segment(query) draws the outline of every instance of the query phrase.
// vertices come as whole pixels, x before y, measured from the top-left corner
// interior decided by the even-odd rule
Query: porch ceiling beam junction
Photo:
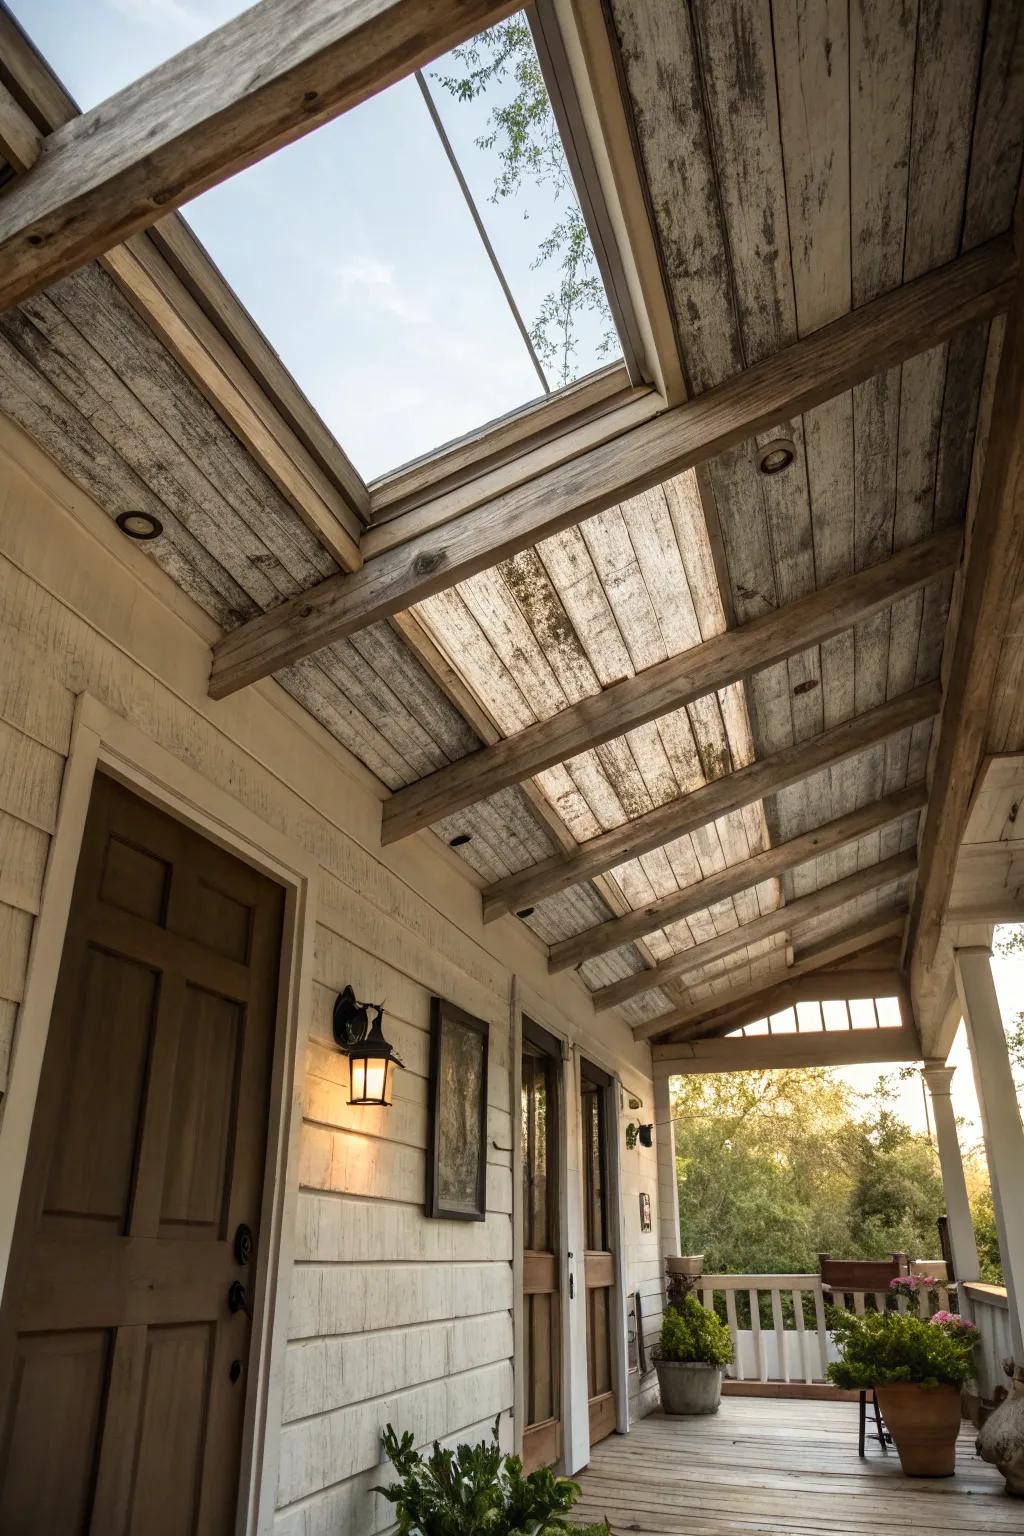
[[[958,620],[952,640],[943,707],[932,770],[930,798],[921,834],[920,872],[908,930],[908,961],[915,1000],[924,989],[937,954],[944,914],[950,899],[960,846],[967,824],[972,795],[985,751],[989,709],[1006,627],[1018,582],[1024,580],[1024,286],[1018,282],[1016,296],[1006,321],[979,494],[964,562]]]
[[[263,0],[99,105],[49,134],[34,165],[0,194],[0,309],[18,303],[223,180],[343,113],[516,9],[515,0],[345,0],[313,6],[306,0]]]
[[[702,911],[770,879],[774,879],[819,856],[837,850],[882,827],[916,811],[926,803],[927,791],[923,782],[891,794],[704,878],[639,910],[607,921],[550,947],[548,971],[552,974],[616,949],[650,933]]]
[[[704,785],[637,818],[585,842],[570,854],[559,853],[490,885],[483,893],[483,912],[485,923],[608,871],[778,791],[818,771],[836,765],[905,728],[933,717],[941,705],[941,689],[937,682],[914,689],[803,742],[791,746]]]
[[[735,444],[838,395],[863,380],[941,342],[963,326],[1003,311],[1012,293],[1016,262],[1010,240],[1001,238],[863,306],[708,391],[481,504],[364,562],[359,572],[331,577],[229,633],[214,648],[210,695],[219,699],[350,633],[404,609],[525,548],[719,454]]]
[[[893,1061],[916,1061],[920,1059],[920,1042],[912,1026],[905,1023],[899,1028],[853,1030],[845,1032],[812,1032],[750,1038],[700,1039],[688,1044],[656,1047],[655,1071],[659,1073],[679,1074],[837,1066]]]
[[[823,886],[818,890],[680,952],[654,966],[595,990],[591,997],[596,1011],[603,1011],[727,957],[744,948],[833,912],[851,901],[912,875],[917,867],[914,850],[908,850]]]
[[[553,766],[749,676],[844,631],[955,568],[961,551],[961,531],[956,527],[760,617],[635,674],[492,746],[483,748],[393,794],[382,806],[382,843],[388,845]]]
[[[838,961],[867,949],[889,937],[903,935],[907,905],[900,903],[807,947],[785,971],[767,976],[760,974],[719,993],[713,993],[697,999],[690,999],[661,1015],[633,1026],[634,1039],[649,1040],[697,1025],[702,1030],[721,1022],[725,1015],[746,1004],[762,1003],[781,986],[818,972],[825,972],[827,967]],[[836,973],[848,978],[851,972]]]

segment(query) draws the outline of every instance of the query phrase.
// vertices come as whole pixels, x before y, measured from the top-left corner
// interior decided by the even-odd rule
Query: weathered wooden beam
[[[929,801],[921,836],[920,872],[908,932],[909,967],[915,1000],[928,986],[941,935],[943,916],[950,899],[960,846],[967,823],[972,793],[984,757],[990,702],[1016,583],[1024,572],[1024,286],[1020,284],[1005,325],[981,483],[963,569],[959,607],[932,770]]]
[[[0,308],[14,305],[224,179],[351,108],[517,8],[511,0],[291,0],[263,0],[101,104],[53,132],[31,171],[8,186],[0,197]]]
[[[960,552],[960,531],[952,528],[889,558],[631,676],[508,738],[472,754],[393,794],[383,806],[381,842],[390,844],[491,795],[579,754],[832,637],[955,568]]]
[[[836,910],[857,898],[912,875],[916,868],[916,854],[908,850],[822,887],[816,891],[669,957],[657,965],[621,979],[593,992],[592,999],[596,1011],[604,1011],[632,998],[689,974],[776,934],[788,931]]]
[[[616,917],[550,947],[548,971],[552,974],[628,944],[669,924],[680,921],[770,879],[774,879],[823,854],[833,852],[870,833],[923,807],[928,795],[923,782],[891,794],[698,881],[622,917]]]
[[[723,452],[727,448],[845,391],[856,383],[935,345],[963,326],[1001,311],[1009,301],[1016,264],[1010,243],[1002,238],[858,309],[711,390],[580,455],[371,560],[352,576],[333,577],[231,632],[215,647],[210,693],[222,697],[345,635],[401,610],[563,529]]]
[[[728,990],[685,1001],[675,1008],[633,1027],[634,1039],[643,1040],[688,1031],[692,1025],[701,1030],[722,1022],[726,1015],[745,1004],[767,1006],[778,993],[778,988],[815,973],[822,972],[835,961],[859,953],[893,934],[902,934],[905,926],[906,905],[901,903],[811,945],[799,952],[793,964],[780,973],[752,977]],[[842,972],[848,978],[851,972]]]
[[[40,154],[43,143],[43,135],[4,84],[0,80],[0,160],[5,160],[17,172],[26,172],[34,165]]]
[[[818,771],[842,762],[895,733],[936,715],[942,698],[938,683],[924,685],[803,742],[798,743],[703,786],[584,843],[571,855],[558,854],[494,883],[483,892],[483,915],[486,923],[609,870],[774,793]]]
[[[905,1022],[902,1027],[756,1037],[737,1037],[655,1047],[655,1069],[675,1075],[854,1065],[881,1062],[917,1061],[921,1059],[921,1046],[913,1026]]]

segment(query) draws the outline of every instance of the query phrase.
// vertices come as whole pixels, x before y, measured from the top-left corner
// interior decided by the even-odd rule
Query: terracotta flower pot
[[[877,1386],[878,1402],[897,1449],[903,1471],[908,1476],[931,1477],[952,1476],[955,1471],[956,1443],[961,1423],[961,1395],[959,1387],[944,1383],[930,1389],[911,1383],[895,1383]]]

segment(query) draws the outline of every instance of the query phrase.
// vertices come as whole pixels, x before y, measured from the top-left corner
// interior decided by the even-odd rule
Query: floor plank
[[[680,1419],[654,1414],[637,1423],[626,1437],[613,1436],[595,1448],[589,1467],[579,1476],[583,1494],[572,1515],[579,1523],[607,1520],[614,1536],[677,1536],[737,1536],[741,1533],[772,1533],[776,1536],[892,1536],[910,1529],[917,1536],[960,1536],[985,1532],[1000,1536],[1024,1536],[1024,1503],[1006,1497],[1001,1476],[974,1455],[974,1430],[965,1422],[958,1446],[957,1476],[950,1479],[907,1479],[902,1473],[894,1450],[884,1455],[875,1443],[862,1461],[857,1454],[857,1406],[850,1403],[728,1397],[715,1417]]]

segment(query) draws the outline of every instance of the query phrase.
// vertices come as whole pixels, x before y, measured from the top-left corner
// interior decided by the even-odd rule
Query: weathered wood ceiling
[[[552,969],[580,959],[568,942],[618,918],[631,921],[581,960],[583,981],[648,1036],[688,1039],[744,992],[807,974],[853,945],[896,944],[910,896],[952,581],[942,572],[852,626],[436,821],[486,883],[485,914],[530,907],[524,919],[553,948]],[[985,318],[955,331],[950,339],[691,469],[275,672],[276,679],[392,791],[419,782],[492,742],[506,740],[666,661],[964,523],[973,504],[1002,328]],[[1024,131],[1021,7],[1012,0],[800,5],[794,0],[609,0],[687,391],[696,397],[854,310],[1007,232],[1014,216]],[[112,516],[131,507],[153,511],[166,530],[148,551],[227,631],[320,583],[339,569],[289,501],[100,265],[86,266],[0,316],[0,403]],[[1002,668],[997,750],[1024,747],[1024,572]],[[620,828],[619,853],[586,876],[519,901],[541,871]],[[628,828],[685,803],[712,807],[681,832],[630,849]],[[794,463],[777,476],[761,473],[758,450],[781,436],[793,442]],[[776,851],[741,884],[725,873]],[[678,894],[709,881],[704,907]],[[704,787],[732,780],[716,804]]]

